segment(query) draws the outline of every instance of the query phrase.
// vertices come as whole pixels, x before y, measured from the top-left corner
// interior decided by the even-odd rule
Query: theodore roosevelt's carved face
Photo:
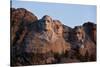
[[[41,23],[42,28],[46,31],[52,30],[52,18],[50,16],[46,15],[44,16],[43,17]]]

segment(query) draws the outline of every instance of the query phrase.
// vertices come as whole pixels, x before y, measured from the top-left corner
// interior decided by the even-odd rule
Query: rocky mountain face
[[[40,19],[36,18],[38,17],[34,15],[34,14],[27,10],[23,8],[19,8],[15,9],[16,8],[11,8],[11,66],[35,65],[39,64],[48,64],[65,63],[81,62],[96,61],[96,24],[95,24],[91,22],[87,22],[85,23],[81,26],[76,26],[73,28],[67,26],[61,23],[63,22],[56,20],[47,15],[45,15]]]

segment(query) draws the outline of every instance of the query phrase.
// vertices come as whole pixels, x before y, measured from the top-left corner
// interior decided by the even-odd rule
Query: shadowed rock
[[[63,30],[64,28],[63,32],[63,36],[65,40],[65,41],[69,42],[73,39],[72,34],[72,28],[65,25],[63,25]]]
[[[28,29],[29,27],[27,26],[31,23],[35,23],[33,22],[37,21],[37,17],[35,15],[23,8],[17,8],[19,9],[11,8],[11,56],[12,62],[11,60],[11,65],[14,65],[16,61],[16,64],[19,64],[20,66],[21,63],[17,63],[17,59],[18,61],[19,62],[19,59],[18,59],[23,50],[22,47],[22,45],[24,38],[29,30]],[[21,60],[22,62],[22,59]]]
[[[91,39],[96,45],[96,24],[95,24],[91,22],[86,22],[88,23],[84,23],[83,26],[87,35],[88,35]]]
[[[17,8],[19,9],[11,8],[11,34],[12,36],[11,37],[12,45],[16,43],[18,39],[19,41],[18,42],[21,42],[25,34],[28,27],[27,28],[28,24],[29,24],[34,22],[37,21],[37,17],[35,15],[23,8]]]
[[[77,26],[73,29],[74,30],[74,36],[77,39],[75,41],[77,44],[76,46],[78,46],[77,49],[80,49],[78,51],[80,55],[80,59],[82,57],[82,58],[85,58],[85,60],[82,59],[82,61],[94,61],[96,56],[96,47],[95,44],[91,41],[91,39],[86,35],[84,28],[82,26]],[[75,44],[74,44],[75,45]],[[81,60],[81,59],[80,60]]]
[[[64,38],[62,36],[63,28],[61,24],[58,25],[56,24],[60,22],[53,22],[51,17],[47,15],[45,15],[45,17],[44,15],[42,19],[40,19],[39,23],[38,21],[39,28],[39,32],[37,32],[31,33],[35,30],[31,30],[30,33],[29,32],[25,38],[24,37],[25,40],[23,45],[25,45],[25,49],[23,49],[27,52],[38,53],[42,53],[51,52],[49,51],[56,53],[61,53],[59,54],[66,52],[64,51],[70,50],[70,44],[65,42]],[[55,28],[57,26],[60,28]],[[55,31],[56,30],[58,31]]]
[[[29,65],[46,64],[63,63],[68,63],[84,61],[95,61],[96,59],[96,24],[90,23],[89,22],[84,24],[82,25],[84,26],[75,26],[75,28],[72,28],[62,24],[63,23],[59,20],[55,20],[51,17],[47,15],[43,16],[42,18],[38,20],[38,18],[33,14],[29,11],[23,8],[19,8],[15,9],[16,8],[11,8],[11,65],[14,66],[21,66],[25,65],[25,66]]]

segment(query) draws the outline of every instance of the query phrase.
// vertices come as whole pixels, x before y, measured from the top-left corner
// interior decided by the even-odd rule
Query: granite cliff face
[[[96,24],[90,22],[86,23],[85,23],[81,26],[77,26],[74,28],[69,27],[61,23],[63,22],[56,20],[47,15],[45,15],[40,19],[36,18],[38,17],[34,15],[34,14],[27,10],[23,8],[19,8],[15,9],[16,8],[11,8],[11,64],[12,66],[27,65],[47,64],[62,63],[80,62],[89,61],[95,61],[96,59]],[[87,31],[91,31],[91,33],[89,32]],[[92,35],[89,34],[93,33],[92,34]]]

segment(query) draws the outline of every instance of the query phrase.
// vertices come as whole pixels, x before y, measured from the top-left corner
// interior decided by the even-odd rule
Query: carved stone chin
[[[51,32],[46,32],[44,30],[40,36],[40,38],[45,40],[49,42],[50,42],[53,36],[54,36],[52,32],[50,31]]]

